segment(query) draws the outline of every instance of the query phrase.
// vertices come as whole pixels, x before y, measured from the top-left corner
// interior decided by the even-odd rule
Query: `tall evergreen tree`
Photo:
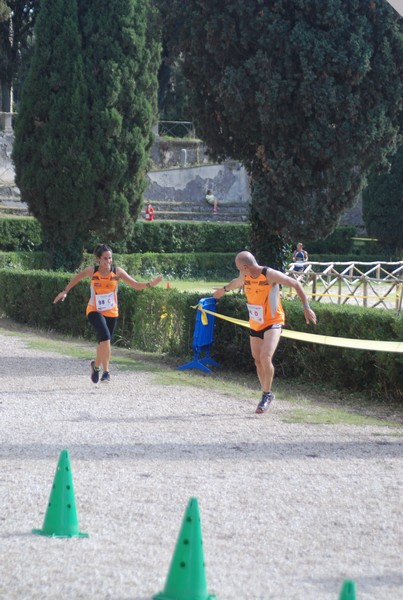
[[[88,217],[93,211],[93,198],[85,194],[90,176],[90,164],[86,149],[88,113],[87,106],[87,91],[84,76],[78,25],[76,0],[43,0],[35,28],[35,46],[30,69],[24,86],[15,129],[15,141],[13,154],[16,170],[16,182],[33,215],[37,217],[42,226],[45,247],[49,251],[51,266],[71,268],[75,267],[81,258],[85,236],[88,231]]]
[[[106,240],[120,239],[129,233],[131,227],[141,208],[142,193],[145,189],[148,154],[152,141],[152,127],[156,118],[157,76],[160,59],[160,45],[154,29],[154,18],[148,0],[79,0],[79,17],[83,43],[83,55],[89,93],[89,128],[86,146],[93,170],[93,180],[90,192],[95,209],[90,227]]]
[[[190,103],[199,133],[219,159],[229,156],[242,160],[252,174],[252,202],[255,242],[267,238],[268,231],[289,239],[325,236],[332,231],[340,215],[353,204],[369,170],[375,165],[388,163],[387,156],[396,149],[402,125],[402,77],[403,55],[402,21],[386,1],[337,0],[204,0],[170,1],[160,0],[166,18],[172,56],[183,53],[184,70],[190,90]]]
[[[403,146],[401,146],[392,160],[390,173],[386,174],[371,173],[368,179],[368,185],[363,192],[363,215],[366,228],[369,234],[377,238],[385,249],[395,256],[400,257],[403,250]]]
[[[43,0],[35,29],[35,50],[25,85],[17,122],[14,152],[18,185],[32,212],[42,224],[46,245],[50,252],[53,266],[75,267],[81,259],[84,241],[89,231],[95,232],[105,241],[124,238],[129,232],[140,208],[156,110],[157,74],[159,63],[159,43],[154,28],[155,24],[149,2],[140,0],[79,0],[78,8],[76,0]]]
[[[18,96],[20,81],[25,62],[29,53],[29,46],[33,31],[36,16],[38,12],[40,0],[2,0],[8,9],[10,18],[0,19],[0,79],[1,85],[0,110],[6,111],[10,111],[14,110],[11,104],[11,91],[13,88],[14,98]]]

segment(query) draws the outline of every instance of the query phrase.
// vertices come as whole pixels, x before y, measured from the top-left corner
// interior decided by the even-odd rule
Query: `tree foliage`
[[[94,209],[90,228],[106,239],[121,238],[128,234],[133,221],[140,211],[148,160],[148,154],[152,141],[152,127],[156,119],[159,57],[160,46],[157,34],[155,20],[148,1],[142,0],[112,0],[106,4],[103,0],[79,1],[79,19],[83,42],[83,57],[88,88],[89,126],[87,149],[93,172],[90,192]]]
[[[15,131],[14,158],[16,169],[16,182],[31,211],[41,223],[47,248],[50,252],[52,265],[58,267],[73,268],[80,262],[84,241],[89,231],[96,232],[103,240],[122,239],[130,230],[140,208],[149,150],[152,138],[151,130],[156,110],[158,43],[151,38],[148,3],[141,0],[113,0],[109,2],[78,0],[43,0],[35,29],[34,53],[28,76],[25,83]]]
[[[0,101],[2,111],[12,111],[13,107],[10,104],[10,96],[12,86],[18,98],[20,84],[21,70],[27,57],[27,50],[29,47],[35,21],[39,8],[39,0],[1,0],[0,11],[2,12],[1,6],[5,4],[9,14],[3,21],[0,17],[0,78],[2,90],[2,97]]]
[[[190,111],[189,107],[186,81],[183,74],[182,59],[180,58],[171,64],[162,57],[162,61],[159,72],[159,85],[158,102],[159,116],[160,120],[183,121],[189,120]]]
[[[338,0],[214,0],[189,0],[185,3],[173,0],[165,11],[172,56],[182,53],[190,95],[190,104],[199,134],[219,159],[229,156],[242,160],[252,174],[252,203],[261,237],[268,231],[287,238],[318,238],[331,233],[341,214],[354,203],[368,172],[376,165],[386,165],[399,140],[402,118],[402,76],[403,54],[402,21],[386,1]]]
[[[396,154],[392,159],[390,173],[382,174],[372,173],[368,179],[368,185],[363,192],[363,212],[364,220],[368,233],[378,239],[384,248],[400,258],[403,247],[403,146],[401,145]]]
[[[45,246],[50,253],[53,266],[60,267],[65,263],[67,267],[75,266],[80,259],[85,235],[88,230],[87,214],[92,214],[93,208],[85,192],[90,173],[90,165],[86,150],[88,111],[86,102],[87,90],[85,83],[77,14],[76,0],[43,0],[35,28],[36,41],[30,69],[24,87],[16,125],[13,157],[16,169],[16,182],[33,215],[38,218],[43,230]]]

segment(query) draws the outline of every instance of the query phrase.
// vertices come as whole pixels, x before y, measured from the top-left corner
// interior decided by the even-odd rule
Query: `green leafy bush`
[[[120,255],[114,255],[116,263],[123,267],[129,272],[151,277],[161,273],[164,277],[180,279],[184,279],[201,278],[205,280],[226,279],[233,278],[235,268],[234,261],[235,253],[217,253],[168,253],[164,254],[152,253]]]
[[[34,269],[44,269],[47,267],[48,259],[46,253],[42,252],[4,252],[0,251],[0,268],[21,269],[31,270]]]
[[[172,254],[146,253],[142,254],[114,254],[115,263],[125,269],[131,274],[151,277],[160,274],[171,279],[184,279],[201,278],[205,280],[228,279],[233,277],[235,268],[234,263],[235,253],[177,253]],[[25,269],[46,269],[48,265],[46,253],[41,252],[0,252],[0,268]],[[86,254],[80,268],[93,264],[94,260],[93,255]]]
[[[391,257],[387,257],[384,253],[374,254],[342,254],[338,255],[327,253],[329,254],[319,254],[309,253],[309,260],[313,262],[352,262],[356,263],[361,262],[368,262],[372,263],[381,262],[394,262]]]
[[[145,253],[149,252],[160,253],[238,252],[249,247],[250,225],[243,223],[204,223],[164,221],[149,223],[139,221],[135,223],[132,235],[122,240],[99,240],[98,234],[89,232],[85,251],[92,253],[96,245],[101,241],[110,245],[115,253]],[[0,218],[0,250],[6,251],[39,250],[42,246],[41,229],[37,220],[31,217],[16,217],[14,218]]]
[[[123,242],[116,242],[112,240],[106,241],[112,248],[114,252],[123,253],[133,253],[156,252],[160,253],[203,252],[238,252],[249,247],[249,236],[250,228],[249,224],[223,223],[203,223],[163,221],[148,223],[139,220],[135,225],[133,234]],[[87,251],[91,253],[98,240],[94,235],[87,245]]]
[[[211,252],[201,253],[148,253],[120,254],[114,253],[114,259],[117,264],[136,276],[151,277],[161,273],[165,278],[176,279],[228,280],[233,278],[235,272],[234,261],[236,252],[226,253],[215,253]],[[48,269],[48,258],[45,252],[0,252],[0,268],[25,269]],[[310,259],[315,262],[351,262],[351,256],[333,256],[311,255]],[[80,269],[92,264],[94,259],[92,254],[85,254]],[[362,262],[378,262],[373,256],[364,256],[358,259]],[[396,267],[384,265],[384,270],[391,271]],[[345,266],[335,266],[336,270],[340,272],[345,269]],[[319,266],[313,269],[318,270]]]
[[[356,234],[356,230],[354,226],[340,226],[334,230],[334,232],[325,238],[317,240],[308,240],[304,242],[304,246],[308,252],[310,257],[313,254],[350,254],[351,256],[353,249],[353,238]]]
[[[31,217],[17,217],[13,218],[0,218],[0,249],[4,251],[18,251],[16,250],[26,251],[39,250],[42,246],[41,228],[37,220]]]

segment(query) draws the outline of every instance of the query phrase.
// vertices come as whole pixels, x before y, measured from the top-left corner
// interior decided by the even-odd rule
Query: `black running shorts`
[[[257,337],[261,339],[264,339],[264,333],[269,330],[274,329],[282,329],[284,325],[280,324],[274,324],[267,326],[267,327],[257,331],[255,330],[250,329],[250,337]]]
[[[96,332],[98,343],[109,340],[112,338],[116,325],[117,321],[117,317],[106,317],[99,312],[93,311],[88,314],[87,318],[90,323]]]

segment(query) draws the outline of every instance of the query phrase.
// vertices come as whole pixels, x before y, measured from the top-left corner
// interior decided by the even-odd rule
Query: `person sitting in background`
[[[153,221],[154,219],[154,209],[150,202],[147,205],[145,212],[145,219],[148,221]]]
[[[206,202],[211,206],[213,206],[213,212],[216,213],[218,212],[218,202],[211,190],[207,190],[207,192],[205,198]]]
[[[303,263],[307,261],[308,261],[308,253],[303,249],[303,245],[300,241],[297,245],[296,250],[294,250],[292,257],[292,261],[295,263]],[[297,266],[297,265],[294,267],[294,271],[301,271],[305,268],[304,267],[303,265]]]

